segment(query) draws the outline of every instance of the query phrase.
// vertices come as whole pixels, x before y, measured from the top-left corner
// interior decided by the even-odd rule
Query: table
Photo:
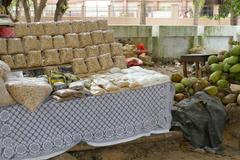
[[[30,112],[19,104],[0,108],[0,160],[35,160],[47,159],[68,150],[80,142],[84,142],[93,146],[106,146],[130,141],[144,136],[148,136],[152,134],[167,133],[171,126],[171,111],[173,104],[173,99],[175,91],[172,82],[165,82],[163,83],[135,90],[128,90],[112,94],[107,94],[100,96],[91,96],[83,98],[74,99],[69,101],[60,102],[50,99],[43,103],[36,112]]]
[[[187,64],[190,63],[195,63],[196,65],[196,70],[195,74],[197,78],[202,77],[202,73],[200,69],[200,64],[203,65],[205,65],[205,63],[208,59],[208,57],[212,55],[217,55],[215,54],[186,54],[182,56],[181,55],[180,61],[182,62],[183,66],[183,71],[184,77],[187,77]]]

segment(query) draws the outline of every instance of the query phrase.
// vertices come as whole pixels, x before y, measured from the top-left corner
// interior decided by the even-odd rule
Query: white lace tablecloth
[[[31,113],[19,104],[0,108],[0,160],[14,160],[29,159],[43,156],[52,155],[68,149],[83,141],[94,146],[105,146],[125,142],[154,133],[164,133],[169,131],[171,123],[171,113],[174,91],[172,84],[169,82],[152,86],[136,90],[131,90],[113,94],[106,94],[102,96],[92,96],[84,98],[67,101],[60,103],[53,100],[49,100],[43,103],[36,112]]]

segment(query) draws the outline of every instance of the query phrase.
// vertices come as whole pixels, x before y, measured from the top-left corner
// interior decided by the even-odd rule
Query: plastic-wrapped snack
[[[60,35],[70,33],[72,32],[72,29],[69,21],[59,21],[61,22],[57,22],[58,32]]]
[[[103,36],[105,44],[106,43],[113,43],[114,41],[114,32],[109,30],[105,30],[107,31],[103,31]]]
[[[111,68],[113,66],[113,62],[111,56],[111,54],[109,53],[101,55],[99,57],[99,62],[103,70],[105,70]]]
[[[91,32],[91,36],[93,43],[94,45],[95,43],[95,45],[104,43],[103,35],[101,30],[97,30],[99,31],[95,31]]]
[[[41,49],[42,50],[48,49],[52,49],[53,48],[53,44],[52,37],[47,35],[43,35],[45,36],[39,36],[39,38]]]
[[[56,23],[57,22],[47,22],[43,23],[43,25],[44,31],[46,35],[57,35],[58,33],[58,29]]]
[[[123,55],[122,44],[120,43],[111,43],[111,52],[112,56],[122,56]]]
[[[25,55],[23,54],[17,54],[13,56],[13,60],[15,65],[15,68],[23,68],[27,67],[26,58],[25,60]]]
[[[43,65],[42,57],[41,52],[41,51],[29,51],[27,55],[27,61],[28,67],[38,67]]]
[[[13,59],[11,55],[3,55],[2,57],[1,55],[1,60],[5,62],[7,64],[9,64],[7,65],[11,68],[15,68],[14,62]]]
[[[76,48],[74,49],[73,50],[74,58],[86,58],[87,56],[87,54],[85,48]]]
[[[4,38],[0,38],[0,55],[5,54],[7,54],[7,40]]]
[[[83,58],[77,58],[73,60],[72,65],[73,70],[74,74],[84,74],[88,72],[87,67]]]
[[[108,44],[100,44],[99,46],[98,44],[100,56],[102,54],[111,53],[110,45]]]
[[[47,49],[49,50],[45,50],[44,53],[44,65],[55,65],[60,64],[60,60],[58,52],[56,49]]]
[[[98,30],[98,24],[96,20],[88,20],[90,21],[85,21],[86,27],[86,31],[89,31],[87,32]]]
[[[98,61],[97,57],[91,57],[89,58],[88,58],[85,60],[87,65],[88,70],[90,73],[100,71],[101,69],[100,65]]]
[[[60,35],[56,36],[54,36],[53,39],[53,45],[55,49],[58,49],[65,48],[65,41],[64,36]]]
[[[38,50],[40,49],[40,45],[39,41],[36,36],[27,36],[23,37],[23,46],[26,54],[28,51],[34,50]]]
[[[106,92],[104,89],[96,85],[92,85],[89,90],[92,95],[96,96],[100,96],[105,94]]]
[[[86,32],[86,27],[84,22],[80,20],[75,20],[77,21],[73,21],[71,22],[72,30],[73,33],[79,33]]]
[[[19,23],[15,23],[14,26],[15,37],[21,37],[29,35],[29,29],[27,25],[27,23],[23,23],[17,22]]]
[[[141,84],[136,81],[129,81],[129,88],[132,89],[137,89],[142,87]]]
[[[28,25],[30,30],[30,34],[34,36],[37,36],[44,35],[44,31],[43,24],[39,22],[32,22],[34,23],[29,23]]]
[[[94,57],[99,55],[99,53],[98,46],[88,46],[84,49],[86,49],[87,57]]]
[[[93,82],[107,91],[111,93],[116,92],[120,90],[120,88],[115,85],[111,82],[105,79],[101,78],[97,78],[93,80]]]
[[[76,97],[80,94],[82,93],[79,91],[78,91],[71,89],[61,89],[56,91],[52,94],[62,98],[75,97]]]
[[[78,48],[79,47],[79,43],[78,34],[74,33],[68,33],[70,34],[66,34],[65,37],[66,47],[73,48]]]
[[[79,45],[81,48],[84,47],[88,46],[93,44],[90,33],[88,32],[84,33],[80,33],[79,36]]]
[[[125,88],[129,87],[130,84],[128,80],[126,79],[118,79],[120,80],[115,80],[112,82],[120,88]]]
[[[8,45],[7,49],[8,47],[8,54],[23,53],[23,48],[22,43],[20,38],[9,38],[7,43]]]
[[[108,28],[108,24],[107,20],[101,19],[103,20],[97,20],[98,28],[98,29],[103,30],[107,30]]]
[[[70,48],[63,48],[59,50],[60,56],[60,60],[61,64],[69,63],[72,62],[73,58],[73,50]]]
[[[126,61],[125,57],[123,56],[115,56],[113,57],[114,65],[114,66],[122,69],[127,68]]]

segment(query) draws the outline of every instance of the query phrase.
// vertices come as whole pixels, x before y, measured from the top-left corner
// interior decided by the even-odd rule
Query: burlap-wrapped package
[[[74,58],[86,58],[87,56],[87,54],[85,48],[77,48],[73,49],[73,52]]]
[[[120,43],[111,43],[111,52],[112,56],[122,56],[123,55],[122,44]]]
[[[10,105],[15,104],[15,102],[13,98],[11,96],[7,90],[5,86],[4,80],[1,78],[0,79],[0,107],[5,107]]]
[[[39,38],[41,50],[50,49],[54,48],[53,47],[53,41],[51,36],[45,35],[43,36],[39,36]]]
[[[27,55],[27,61],[28,67],[38,67],[43,65],[42,54],[41,56],[41,51],[29,51]]]
[[[118,68],[122,68],[121,69],[127,68],[126,64],[126,60],[125,56],[113,56],[115,57],[111,57],[113,58],[114,66]]]
[[[45,34],[43,26],[43,24],[39,22],[32,22],[34,23],[29,23],[28,25],[30,30],[30,34],[33,36],[37,36],[44,35]]]
[[[108,44],[101,44],[97,46],[99,47],[99,53],[100,55],[108,53],[111,53],[110,45]]]
[[[19,23],[15,23],[14,26],[15,37],[21,37],[29,35],[30,30],[29,29],[27,25],[27,23],[21,22],[17,22]]]
[[[46,50],[43,52],[44,56],[44,65],[55,65],[60,64],[60,60],[58,51],[55,49],[50,49]]]
[[[28,78],[23,78],[18,80],[12,81],[10,81],[6,83],[8,91],[16,101],[17,102],[25,106],[28,110],[32,112],[37,110],[37,109],[47,97],[51,94],[52,90],[52,88],[50,84],[49,84],[45,81],[39,78],[27,79]]]
[[[99,53],[98,46],[88,46],[84,49],[86,49],[87,57],[94,57],[99,55]]]
[[[89,57],[91,58],[87,58],[85,61],[89,72],[91,73],[96,72],[101,70],[101,67],[98,61],[97,57]]]
[[[3,55],[2,57],[1,55],[1,60],[5,62],[10,68],[15,68],[14,62],[12,56],[10,55]]]
[[[0,78],[1,78],[5,77],[7,73],[11,72],[11,70],[7,63],[5,63],[5,62],[0,60]]]
[[[0,55],[5,54],[7,54],[7,40],[4,38],[0,38]]]
[[[89,32],[85,32],[87,33],[80,33],[79,36],[79,47],[82,47],[80,48],[85,47],[93,44],[92,41],[91,36]]]
[[[79,33],[86,32],[86,26],[84,22],[80,20],[76,20],[71,22],[72,30],[73,33]]]
[[[40,43],[36,36],[25,36],[26,37],[23,37],[22,41],[23,43],[23,47],[26,54],[28,51],[35,50],[39,50],[40,48]]]
[[[72,67],[74,74],[84,74],[88,72],[87,67],[83,58],[77,58],[73,60],[72,63]]]
[[[96,20],[87,20],[89,21],[85,21],[86,27],[86,31],[90,32],[93,31],[98,30],[98,25]]]
[[[113,62],[111,56],[111,54],[109,53],[101,55],[99,57],[99,62],[103,70],[109,69],[109,68],[113,67]]]
[[[23,49],[22,43],[20,38],[9,38],[7,43],[8,45],[8,54],[22,53],[24,52]]]
[[[79,43],[78,34],[74,33],[69,33],[65,35],[65,37],[66,47],[71,48],[78,48],[79,47]]]
[[[43,73],[46,75],[50,75],[50,73],[54,71],[58,72],[59,71],[58,66],[45,66],[47,67],[43,67]]]
[[[95,44],[95,45],[104,43],[103,35],[101,30],[97,30],[99,31],[95,31],[91,32],[91,36],[93,44]]]
[[[114,41],[114,32],[110,30],[105,30],[107,31],[103,31],[103,36],[105,44],[106,43],[113,43]]]
[[[26,68],[27,66],[27,64],[26,59],[24,54],[15,54],[17,55],[13,55],[13,59],[15,66],[15,68]]]
[[[73,50],[70,48],[63,48],[59,50],[60,56],[60,60],[61,64],[71,63],[73,59]]]
[[[108,28],[108,24],[107,20],[102,20],[104,19],[100,20],[97,20],[98,28],[100,30],[107,30]]]
[[[58,33],[58,28],[56,24],[56,22],[46,22],[42,24],[44,25],[43,26],[45,34],[46,35],[57,35]]]
[[[66,45],[65,42],[64,36],[60,35],[56,36],[54,36],[53,39],[53,45],[55,49],[58,49],[65,48]]]
[[[68,21],[59,21],[61,22],[57,22],[58,32],[60,35],[67,34],[67,33],[71,33],[72,31],[71,23]]]

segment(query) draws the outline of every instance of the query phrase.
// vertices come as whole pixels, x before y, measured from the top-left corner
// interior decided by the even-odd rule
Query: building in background
[[[110,24],[139,24],[139,20],[141,9],[141,0],[69,0],[69,8],[64,17],[66,19],[106,18],[108,19]],[[172,25],[192,25],[194,9],[193,5],[192,0],[145,0],[146,14],[146,23],[149,24]],[[208,18],[218,14],[218,7],[222,0],[206,0],[206,2],[201,13],[200,25],[217,25],[222,24],[224,25],[229,24],[229,19],[226,19],[219,21],[212,20]],[[47,5],[45,9],[43,14],[43,18],[50,19],[48,18],[54,16],[55,7],[56,7],[57,0],[48,0]]]

